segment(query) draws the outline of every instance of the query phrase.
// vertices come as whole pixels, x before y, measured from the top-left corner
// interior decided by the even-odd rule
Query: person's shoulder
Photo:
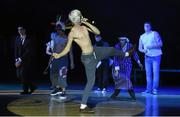
[[[146,35],[146,33],[144,33],[139,36],[142,37]]]
[[[160,34],[156,31],[152,31],[154,35],[155,34]]]
[[[21,39],[19,35],[15,37],[15,42],[22,40]]]
[[[73,27],[69,33],[68,32],[67,38],[73,38],[75,28],[74,30]]]
[[[73,34],[75,30],[74,28],[73,28],[69,31],[68,36]]]
[[[142,40],[146,34],[144,33],[140,35],[140,40]]]
[[[70,31],[69,34],[71,33],[72,34],[75,30],[76,32],[76,27],[74,26],[73,26]]]
[[[28,43],[32,43],[33,41],[33,37],[28,35],[26,38],[26,40]]]

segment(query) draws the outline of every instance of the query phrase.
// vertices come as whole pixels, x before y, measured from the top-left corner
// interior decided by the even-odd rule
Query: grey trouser
[[[86,55],[82,54],[81,56],[81,60],[85,67],[86,74],[87,78],[87,82],[83,95],[81,104],[86,104],[91,91],[94,85],[95,81],[95,76],[96,66],[100,60],[101,60],[108,57],[113,56],[120,56],[124,57],[125,55],[126,54],[121,51],[112,47],[94,47],[94,49],[93,53]]]

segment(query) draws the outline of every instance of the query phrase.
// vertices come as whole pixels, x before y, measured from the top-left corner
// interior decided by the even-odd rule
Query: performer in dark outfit
[[[105,92],[107,89],[109,74],[109,66],[110,58],[106,58],[102,60],[101,60],[98,65],[97,67],[96,74],[96,78],[98,87],[97,91],[100,91]],[[101,36],[102,35],[96,35],[95,38],[96,41],[94,45],[96,47],[109,47],[109,46],[108,42],[104,41]]]
[[[115,85],[115,89],[113,95],[112,93],[111,98],[115,99],[118,95],[121,89],[127,89],[132,99],[132,101],[135,101],[136,99],[135,94],[131,80],[132,63],[131,57],[126,57],[114,56],[114,62],[112,70],[113,77]],[[124,52],[125,52],[129,51],[132,47],[133,45],[130,43],[128,38],[126,37],[120,37],[119,40],[120,42],[115,45],[115,48]],[[133,56],[134,59],[142,70],[143,66],[140,61],[139,57],[136,51],[134,51]]]
[[[17,71],[17,76],[20,80],[22,84],[23,88],[23,92],[20,93],[22,94],[29,94],[33,93],[36,88],[37,88],[32,81],[32,55],[33,55],[31,39],[26,35],[26,30],[22,27],[18,27],[18,29],[19,37],[18,35],[15,41],[15,64]]]

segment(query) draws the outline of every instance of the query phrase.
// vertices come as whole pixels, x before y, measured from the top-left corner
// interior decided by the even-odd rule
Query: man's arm
[[[135,52],[134,50],[133,57],[134,59],[137,63],[141,69],[142,70],[143,70],[143,66],[140,61],[139,57],[136,50]],[[131,46],[132,48],[132,45]]]
[[[73,39],[71,32],[70,32],[68,36],[68,41],[65,48],[64,49],[61,53],[53,53],[54,58],[59,58],[67,54],[70,50],[72,45]]]
[[[54,41],[52,40],[50,41],[45,45],[47,46],[46,49],[46,54],[48,55],[52,55],[53,51],[52,50],[54,46]]]
[[[146,53],[146,51],[143,46],[141,38],[139,40],[139,45],[138,50],[143,53]]]
[[[17,46],[18,42],[18,40],[17,42],[18,38],[16,38],[14,44],[14,51],[15,59],[18,59],[19,55],[18,57],[18,44]]]
[[[84,18],[81,20],[82,23],[86,25],[88,30],[96,35],[99,35],[100,33],[99,29],[93,25],[86,21],[88,20]]]
[[[14,47],[15,51],[14,49],[15,59],[15,65],[17,69],[21,64],[20,60],[18,59],[20,59],[18,55],[18,50],[19,52],[18,47],[18,38],[16,38],[14,43]]]
[[[49,50],[51,50],[50,47],[46,47],[46,54],[48,55],[52,55],[51,51]]]
[[[114,56],[113,59],[114,64],[113,62],[115,69],[115,70],[119,70],[120,69],[119,66],[119,57],[118,56]],[[117,44],[116,43],[115,48],[119,50],[119,45]]]

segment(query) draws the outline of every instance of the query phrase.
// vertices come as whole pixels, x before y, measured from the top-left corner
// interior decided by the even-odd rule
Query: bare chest
[[[74,38],[77,39],[86,38],[88,34],[87,29],[83,27],[77,27],[79,28],[75,28],[75,30],[73,32]]]

